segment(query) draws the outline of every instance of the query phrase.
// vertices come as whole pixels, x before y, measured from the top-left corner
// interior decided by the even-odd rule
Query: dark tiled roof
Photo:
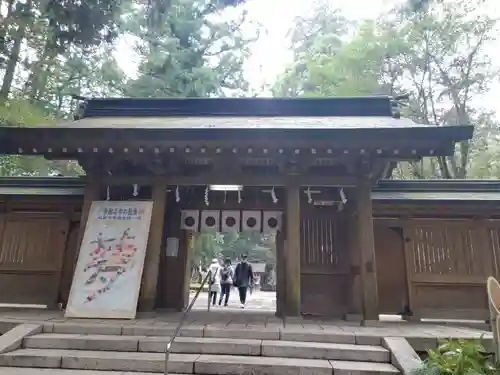
[[[436,191],[432,192],[424,191],[396,191],[376,191],[372,192],[372,198],[374,201],[378,201],[386,203],[403,202],[453,202],[459,201],[460,202],[472,201],[477,202],[482,202],[500,201],[500,191],[492,191],[475,193],[464,191],[460,192],[454,191]]]
[[[415,180],[398,180],[388,179],[379,181],[377,185],[373,189],[374,192],[404,191],[407,192],[437,192],[441,191],[446,192],[500,192],[500,180],[495,179],[481,180],[466,180],[462,179],[446,180],[441,179]]]
[[[280,98],[218,99],[132,99],[128,98],[102,99],[90,99],[82,102],[77,121],[64,122],[56,126],[41,126],[26,128],[14,128],[0,127],[0,148],[5,153],[15,154],[20,149],[27,150],[52,148],[59,144],[66,148],[68,141],[90,147],[102,140],[115,145],[139,141],[148,144],[155,142],[211,142],[242,141],[247,142],[276,140],[285,142],[316,143],[329,142],[329,146],[358,143],[369,143],[376,147],[388,143],[406,145],[418,143],[425,145],[431,144],[437,155],[450,155],[453,151],[454,143],[470,139],[473,133],[473,127],[466,124],[439,127],[418,124],[409,119],[394,117],[395,101],[389,96],[371,97],[313,98],[284,99]]]
[[[236,117],[246,117],[250,116],[263,117],[300,116],[310,117],[317,116],[392,116],[394,102],[392,98],[387,96],[370,96],[368,97],[300,98],[178,98],[158,99],[136,98],[123,98],[89,99],[81,103],[80,117],[105,117],[109,116],[144,117],[159,117],[174,116],[191,117],[195,116]]]

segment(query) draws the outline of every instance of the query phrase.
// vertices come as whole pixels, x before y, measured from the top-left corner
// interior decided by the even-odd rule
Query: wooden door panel
[[[408,293],[405,261],[404,252],[404,240],[401,228],[394,228],[378,225],[374,225],[374,234],[376,258],[378,294],[379,298],[379,312],[382,314],[398,314],[403,312],[408,303]]]
[[[347,313],[351,293],[349,281],[349,274],[350,270],[347,237],[347,221],[344,213],[339,212],[332,208],[315,209],[310,207],[301,214],[301,310],[302,314],[333,316],[339,317]]]
[[[2,236],[0,240],[0,287],[1,292],[0,303],[53,305],[57,304],[57,298],[60,274],[62,270],[64,250],[68,228],[69,220],[62,215],[57,214],[19,213],[2,215]]]

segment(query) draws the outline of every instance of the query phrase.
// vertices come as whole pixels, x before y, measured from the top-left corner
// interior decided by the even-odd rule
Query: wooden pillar
[[[350,214],[348,222],[349,250],[350,268],[351,290],[350,306],[349,307],[348,319],[361,320],[362,316],[362,295],[361,282],[360,267],[361,261],[358,230],[358,224],[357,211],[353,210]],[[351,204],[355,205],[354,199]]]
[[[76,243],[76,257],[77,259],[80,250],[84,235],[89,215],[92,202],[100,199],[99,192],[100,185],[97,183],[97,179],[91,175],[87,175],[86,183],[84,193],[84,199],[81,212],[79,228]]]
[[[358,247],[359,246],[362,305],[363,320],[378,320],[378,297],[375,252],[371,191],[371,184],[367,180],[362,180],[356,189],[357,213]]]
[[[300,186],[296,185],[288,185],[286,188],[286,236],[285,259],[285,284],[286,307],[285,316],[300,316],[301,310],[301,279],[300,260],[301,260],[300,247]]]
[[[166,204],[166,196],[167,184],[165,180],[161,178],[155,178],[152,187],[152,196],[153,204],[148,242],[144,267],[143,272],[142,282],[139,300],[139,307],[141,311],[150,311],[154,310],[156,298],[157,290],[159,269],[163,240],[164,220]]]
[[[284,239],[283,230],[278,230],[275,238],[276,254],[275,279],[276,287],[276,315],[282,318],[285,314],[286,304],[286,291],[285,270]]]
[[[188,306],[190,298],[191,267],[194,255],[194,251],[193,240],[194,240],[192,231],[183,231],[186,233],[183,233],[185,238],[184,245],[184,254],[185,264],[184,281],[183,286],[184,292],[182,298],[182,308],[184,309]]]

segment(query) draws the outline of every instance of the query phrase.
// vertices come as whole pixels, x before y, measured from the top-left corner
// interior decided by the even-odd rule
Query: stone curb
[[[10,352],[20,348],[25,337],[42,332],[44,326],[41,324],[24,323],[16,326],[10,330],[0,337],[0,354]]]
[[[414,371],[422,366],[422,361],[418,355],[405,338],[401,337],[384,337],[382,341],[382,346],[390,351],[390,356],[391,364],[395,367],[400,370],[402,375],[410,375]]]

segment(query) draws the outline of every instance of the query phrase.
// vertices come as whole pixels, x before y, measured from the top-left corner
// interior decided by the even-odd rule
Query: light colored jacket
[[[209,270],[212,274],[209,280],[208,279],[209,285],[209,289],[211,292],[215,292],[220,293],[221,286],[220,283],[220,272],[221,266],[217,263],[212,263],[209,268]],[[212,281],[214,282],[210,284],[211,280]]]

